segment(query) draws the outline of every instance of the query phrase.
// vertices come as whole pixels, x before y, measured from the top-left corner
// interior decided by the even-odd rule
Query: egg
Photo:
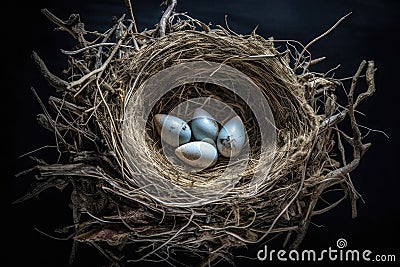
[[[191,122],[191,128],[193,136],[195,140],[200,141],[206,138],[208,138],[215,141],[218,135],[219,128],[217,123],[215,119],[206,111],[205,110],[200,108],[196,108]]]
[[[190,166],[203,169],[213,166],[217,161],[218,157],[218,153],[216,147],[209,143],[200,141],[195,141],[180,146],[175,149],[175,154],[181,161]]]
[[[235,116],[235,117],[226,122],[220,131],[217,140],[217,147],[222,156],[227,157],[235,157],[239,155],[245,144],[246,138],[245,128],[239,116]]]
[[[216,148],[216,146],[215,141],[209,138],[205,138],[200,141],[208,143],[212,145]]]
[[[155,114],[154,118],[156,129],[158,133],[161,137],[164,142],[174,147],[178,147],[178,146],[189,142],[191,138],[191,130],[189,126],[186,122],[179,118],[171,115],[159,114]]]

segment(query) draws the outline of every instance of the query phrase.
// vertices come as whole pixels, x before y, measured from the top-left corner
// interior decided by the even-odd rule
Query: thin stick
[[[133,13],[133,9],[132,4],[130,0],[125,0],[125,4],[129,11],[131,18],[132,18],[133,30],[134,33],[138,33],[137,24],[136,26],[135,18]]]
[[[102,42],[106,42],[116,30],[117,29],[119,25],[124,19],[125,18],[125,14],[123,15],[122,15],[120,19],[118,19],[117,23],[109,30],[105,37],[104,37]],[[101,46],[97,52],[96,57],[96,68],[100,67],[102,63],[102,56],[101,58],[103,46]]]
[[[324,56],[323,57],[317,58],[313,60],[310,61],[309,66],[311,66],[321,62],[327,58]]]
[[[64,21],[60,19],[52,13],[47,9],[41,9],[41,13],[46,16],[49,20],[55,24],[61,29],[67,31],[74,39],[78,39],[78,37],[74,31],[72,31]]]
[[[32,52],[32,57],[34,61],[34,62],[43,76],[51,86],[52,86],[58,91],[64,91],[69,88],[68,87],[68,82],[65,81],[50,72],[47,67],[43,60],[41,59],[35,51]]]
[[[353,13],[351,12],[350,12],[337,21],[334,25],[325,32],[316,38],[314,39],[305,46],[302,51],[297,58],[296,63],[294,68],[295,70],[299,67],[298,66],[299,61],[310,46],[321,39],[327,35],[333,30],[347,17],[351,14]]]
[[[94,48],[101,46],[111,46],[116,44],[114,43],[97,43],[99,44],[95,44],[88,46],[84,47],[80,49],[72,51],[68,51],[61,49],[60,50],[63,54],[68,55],[75,55],[80,53],[86,50]]]
[[[366,92],[362,93],[358,96],[354,105],[354,109],[355,108],[364,100],[368,97],[372,96],[374,94],[375,90],[374,73],[376,70],[374,66],[374,61],[368,61],[368,64],[366,72],[366,79],[367,85],[368,87]]]
[[[167,21],[171,15],[177,4],[177,0],[171,0],[171,2],[165,11],[160,20],[160,26],[159,33],[160,37],[164,37],[166,33],[166,27]]]
[[[187,223],[182,227],[170,238],[160,246],[155,249],[147,254],[143,256],[143,257],[138,260],[131,260],[129,261],[135,262],[139,262],[143,260],[152,254],[153,254],[159,250],[170,242],[175,238],[186,228],[190,225],[192,221],[195,214],[196,213],[192,213]]]
[[[110,55],[101,67],[96,69],[80,78],[79,80],[71,82],[68,86],[67,88],[70,89],[76,86],[81,84],[91,77],[96,74],[104,71],[109,63],[110,63],[116,52],[118,50],[124,39],[125,38],[121,38],[115,46],[110,54]],[[125,32],[124,37],[125,37],[127,33],[129,30]]]

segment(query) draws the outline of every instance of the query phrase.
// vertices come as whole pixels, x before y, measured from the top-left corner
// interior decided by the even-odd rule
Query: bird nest
[[[286,234],[284,245],[295,249],[304,238],[312,216],[326,212],[345,199],[350,199],[354,217],[358,195],[348,174],[356,168],[369,145],[364,143],[355,116],[357,106],[374,92],[374,63],[363,61],[355,74],[344,98],[337,98],[337,88],[346,88],[344,83],[325,74],[312,72],[309,68],[323,59],[313,59],[307,49],[315,40],[305,47],[299,43],[266,39],[253,32],[247,36],[238,34],[226,27],[213,28],[187,15],[173,12],[176,2],[172,1],[155,28],[141,32],[137,31],[134,17],[116,19],[112,28],[103,33],[87,32],[78,15],[73,15],[65,22],[46,10],[41,10],[50,20],[77,39],[77,45],[72,51],[62,51],[68,59],[68,67],[65,72],[66,78],[62,79],[50,72],[41,58],[34,51],[33,59],[46,79],[57,90],[57,95],[50,97],[47,106],[41,102],[44,112],[38,116],[39,123],[55,134],[58,151],[69,156],[57,159],[51,164],[39,160],[35,169],[39,172],[36,190],[19,200],[25,200],[51,186],[62,189],[71,184],[71,204],[74,223],[72,237],[75,244],[79,242],[95,246],[114,263],[164,259],[178,266],[182,254],[198,257],[198,264],[221,260],[231,261],[235,248],[262,242],[277,234]],[[245,163],[239,171],[226,172],[232,162],[226,158],[220,158],[215,166],[198,172],[187,171],[174,165],[165,155],[152,119],[156,113],[168,113],[181,104],[188,103],[192,99],[203,99],[203,103],[222,102],[241,118],[246,128],[249,148]],[[266,102],[241,97],[247,88],[236,86],[233,92],[229,87],[236,74],[220,78],[226,82],[222,84],[210,78],[218,76],[224,70],[239,71]],[[344,194],[335,202],[320,201],[333,187]],[[355,96],[357,82],[365,73],[367,90]],[[267,114],[269,126],[264,129],[256,110],[261,110]],[[185,63],[186,69],[160,76],[155,75]],[[199,73],[198,63],[208,79],[190,79]],[[170,81],[169,90],[162,93],[154,85],[163,85]],[[211,198],[206,196],[212,188],[219,192]],[[335,28],[340,21],[322,36]],[[285,49],[278,51],[277,44]]]

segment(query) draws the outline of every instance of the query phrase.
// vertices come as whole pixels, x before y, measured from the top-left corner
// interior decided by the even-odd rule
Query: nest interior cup
[[[246,192],[243,185],[240,196],[256,193],[254,187],[258,186],[268,177],[268,173],[275,151],[275,128],[273,115],[266,100],[259,89],[250,78],[231,67],[213,62],[201,61],[186,62],[161,70],[147,80],[126,102],[125,111],[123,144],[126,149],[125,154],[131,165],[139,169],[143,176],[132,176],[135,182],[160,201],[169,205],[189,206],[200,205],[216,201],[233,189],[239,180],[247,180],[248,187]],[[163,112],[159,110],[154,111],[154,107],[171,108],[188,96],[186,92],[192,90],[185,86],[189,81],[189,87],[193,87],[193,81],[207,84],[196,88],[194,95],[203,96],[199,98],[193,97],[178,105],[177,114],[174,113],[176,108],[172,110],[174,116],[182,118],[189,121],[197,107],[205,108],[210,111],[215,119],[222,124],[238,115],[229,104],[234,105],[245,119],[250,122],[247,126],[252,133],[248,139],[245,135],[243,140],[250,140],[241,151],[241,154],[229,159],[229,163],[222,169],[220,164],[201,173],[182,172],[180,168],[176,168],[158,154],[156,149],[150,149],[144,153],[143,148],[146,144],[145,127],[151,112]],[[142,165],[146,158],[160,160],[151,164]],[[164,95],[178,86],[178,90],[164,100]],[[249,142],[261,144],[257,147],[253,146],[253,154],[250,152]],[[255,155],[254,150],[259,150],[258,159],[250,158],[250,155]],[[255,165],[263,165],[263,172],[257,172]],[[144,103],[143,108],[138,109],[139,103]],[[213,83],[213,90],[207,89]],[[231,100],[226,95],[232,95]],[[249,160],[253,163],[248,165]]]

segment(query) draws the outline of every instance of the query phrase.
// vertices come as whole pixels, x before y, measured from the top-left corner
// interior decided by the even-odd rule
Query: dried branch
[[[374,63],[374,61],[368,61],[368,64],[366,72],[366,79],[367,85],[368,87],[366,92],[362,93],[358,96],[356,101],[354,104],[354,108],[357,108],[358,105],[368,97],[372,96],[373,95],[375,91],[374,72],[376,71]]]
[[[125,4],[128,9],[129,12],[132,20],[133,27],[133,31],[134,33],[138,33],[138,30],[136,25],[135,18],[133,13],[133,9],[132,5],[131,0],[125,0]]]
[[[166,30],[167,22],[171,15],[177,4],[177,0],[171,0],[169,5],[165,11],[164,12],[160,20],[159,27],[159,33],[160,37],[164,37],[166,33]]]
[[[14,204],[23,202],[35,197],[38,197],[42,192],[47,190],[51,188],[57,188],[61,191],[62,190],[68,185],[68,181],[64,179],[56,178],[51,178],[53,179],[46,180],[42,182],[39,182],[32,191],[14,201]]]
[[[299,60],[302,59],[304,54],[310,46],[321,39],[326,36],[332,31],[345,19],[350,15],[353,13],[351,12],[350,12],[337,21],[334,25],[322,34],[317,37],[307,44],[303,49],[297,58],[294,68],[295,71],[299,66]]]
[[[327,58],[325,57],[321,57],[310,61],[309,66],[312,66],[317,64],[321,62]]]
[[[74,81],[70,83],[69,84],[67,88],[70,89],[71,89],[82,84],[88,79],[95,75],[104,71],[108,65],[112,60],[115,54],[118,50],[120,46],[124,40],[124,38],[121,38],[114,47],[112,51],[107,59],[100,68],[98,68],[85,75],[78,80]],[[126,36],[128,32],[131,28],[132,24],[131,25],[127,31],[125,33],[123,37],[127,37]]]
[[[63,30],[69,33],[73,38],[78,40],[78,36],[77,35],[72,29],[69,24],[71,24],[62,20],[46,9],[41,9],[42,14],[46,16],[48,19],[59,27],[59,29]]]
[[[48,83],[60,92],[64,91],[68,89],[68,82],[65,81],[50,72],[44,62],[38,55],[34,50],[32,53],[32,57],[35,63],[42,75],[47,81]]]

